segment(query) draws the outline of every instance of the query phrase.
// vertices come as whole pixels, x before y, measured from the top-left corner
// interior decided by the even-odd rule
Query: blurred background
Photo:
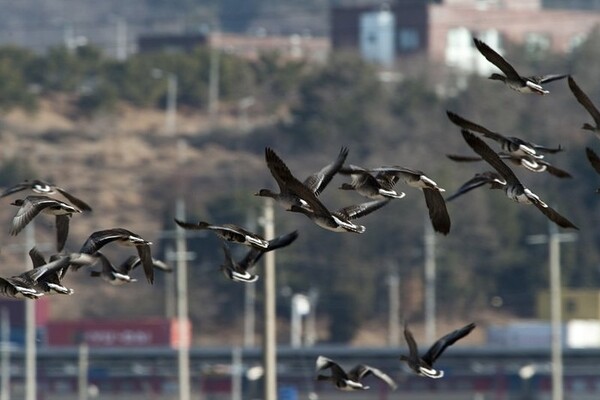
[[[444,113],[449,109],[494,131],[566,150],[546,159],[573,176],[565,179],[515,168],[521,181],[580,228],[576,234],[550,230],[547,219],[533,207],[515,205],[500,192],[481,189],[447,203],[453,226],[448,236],[432,233],[423,196],[414,188],[398,186],[407,196],[360,220],[368,229],[363,235],[329,233],[305,218],[274,207],[274,228],[277,235],[299,230],[296,243],[276,252],[276,312],[279,400],[348,398],[329,385],[315,382],[314,363],[318,354],[333,358],[348,368],[361,361],[382,369],[400,383],[396,393],[373,381],[371,391],[356,394],[362,399],[553,399],[551,350],[551,297],[561,313],[559,344],[564,365],[564,399],[597,399],[600,395],[600,232],[596,227],[600,212],[597,194],[600,178],[585,159],[585,146],[600,151],[599,139],[579,127],[592,119],[561,80],[548,84],[549,96],[523,96],[486,77],[495,70],[474,48],[471,37],[478,37],[505,56],[522,75],[570,74],[600,108],[600,0],[402,0],[385,2],[350,0],[170,0],[92,0],[0,1],[0,186],[7,188],[26,179],[46,179],[92,204],[93,212],[72,217],[67,249],[76,252],[93,231],[123,226],[153,242],[153,257],[185,267],[190,324],[177,324],[176,274],[158,272],[153,287],[141,281],[117,288],[89,276],[89,271],[68,272],[65,282],[76,294],[40,298],[33,307],[37,366],[27,362],[25,302],[4,299],[3,379],[2,399],[182,399],[176,356],[182,335],[189,338],[190,398],[199,399],[262,399],[261,346],[265,321],[262,265],[257,266],[258,283],[246,285],[227,280],[218,269],[224,256],[214,234],[189,231],[177,246],[173,218],[179,203],[185,220],[238,224],[261,233],[265,227],[265,201],[252,195],[261,188],[278,188],[264,161],[264,147],[273,147],[300,180],[334,160],[343,145],[351,149],[346,162],[370,168],[395,164],[424,171],[450,194],[477,172],[491,169],[482,163],[454,163],[445,154],[474,155]],[[407,322],[424,350],[435,339],[474,320],[479,327],[439,360],[447,376],[436,381],[410,375],[398,358],[407,351],[401,328]],[[0,210],[2,277],[32,268],[25,254],[34,242],[48,257],[52,252],[54,220],[45,216],[35,220],[35,235],[9,236],[9,223],[17,210],[6,197]],[[337,176],[320,198],[332,210],[362,201],[358,194],[336,190],[348,177]],[[562,293],[550,290],[549,243],[556,238]],[[125,249],[105,249],[116,263],[131,254]],[[32,382],[25,377],[32,368],[38,375]],[[234,248],[239,258],[246,250]]]

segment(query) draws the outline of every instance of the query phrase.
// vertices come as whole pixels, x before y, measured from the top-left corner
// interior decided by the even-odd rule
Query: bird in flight
[[[578,85],[574,79],[570,75],[568,78],[568,83],[569,87],[577,100],[588,112],[594,121],[595,126],[588,123],[583,123],[582,129],[591,131],[598,137],[600,138],[600,111]]]
[[[330,381],[339,389],[344,391],[367,390],[371,387],[365,385],[361,382],[363,378],[372,375],[380,379],[388,385],[393,391],[397,388],[396,384],[387,374],[376,368],[363,364],[358,365],[346,373],[340,365],[327,357],[319,356],[316,361],[316,371],[319,372],[329,368],[331,375],[317,374],[317,380],[324,381]]]
[[[254,247],[250,248],[242,260],[238,262],[235,261],[229,249],[225,243],[223,243],[223,249],[225,257],[225,263],[220,266],[221,270],[227,278],[235,281],[244,282],[254,282],[258,280],[258,276],[249,272],[260,259],[265,252],[288,246],[295,241],[298,236],[297,230],[268,241],[269,243],[267,249],[259,249]]]
[[[409,368],[419,375],[437,379],[444,376],[444,371],[440,370],[436,370],[433,366],[436,361],[447,348],[466,336],[476,327],[476,323],[470,323],[462,328],[452,331],[436,341],[423,356],[420,356],[417,344],[411,332],[405,323],[404,334],[409,350],[409,356],[401,355],[400,360],[408,364]]]
[[[488,78],[494,80],[498,80],[504,83],[512,89],[520,93],[533,93],[541,95],[549,94],[549,91],[544,89],[541,85],[546,83],[565,78],[567,74],[556,74],[537,76],[524,77],[519,74],[512,65],[505,60],[502,56],[482,41],[473,37],[473,42],[481,54],[490,62],[500,69],[505,75],[494,73]]]
[[[45,195],[50,195],[58,192],[78,208],[83,211],[92,211],[92,208],[82,200],[71,194],[62,188],[46,181],[36,179],[30,181],[26,180],[7,189],[0,195],[0,198],[28,189],[38,194]]]
[[[544,158],[542,153],[549,153],[553,154],[562,151],[563,147],[552,148],[532,143],[517,137],[513,137],[505,136],[490,130],[480,125],[470,121],[452,112],[447,111],[447,115],[451,122],[463,129],[469,130],[469,131],[481,133],[482,135],[499,143],[502,149],[510,155],[519,156],[529,156],[538,159]]]
[[[508,198],[516,202],[524,204],[533,204],[537,208],[552,221],[563,228],[571,228],[578,229],[575,225],[541,200],[539,196],[534,193],[529,189],[523,186],[515,174],[486,143],[474,134],[464,129],[460,131],[468,145],[499,173],[506,183],[502,188],[505,192]]]
[[[289,186],[292,175],[289,169],[273,149],[267,147],[265,150],[265,160],[269,169],[279,188],[279,194],[267,189],[261,189],[254,195],[264,197],[271,197],[288,211],[292,205],[303,207],[308,207],[307,202],[296,194]],[[306,178],[302,183],[306,188],[312,192],[315,197],[319,196],[335,175],[343,165],[348,154],[348,148],[342,147],[335,161],[327,165],[317,172]]]

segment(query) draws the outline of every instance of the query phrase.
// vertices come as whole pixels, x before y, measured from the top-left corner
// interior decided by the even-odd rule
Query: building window
[[[525,48],[527,52],[534,55],[546,52],[550,50],[551,44],[551,39],[549,34],[535,32],[531,32],[526,34],[525,41]]]
[[[419,32],[414,28],[401,28],[398,32],[398,41],[399,49],[403,51],[411,51],[416,50],[420,47],[420,43]]]
[[[451,28],[447,33],[445,54],[446,64],[453,67],[457,67],[463,70],[468,71],[473,68],[473,51],[471,47],[472,37],[470,31],[464,27]]]
[[[566,314],[572,317],[576,314],[578,309],[576,300],[575,300],[571,298],[567,298],[565,304],[565,310]]]
[[[572,51],[576,49],[580,46],[581,46],[583,42],[587,39],[587,34],[578,34],[571,37],[571,38],[569,42],[569,51]]]
[[[587,383],[584,379],[580,378],[574,378],[571,382],[571,390],[576,393],[582,393],[586,391],[587,389]]]

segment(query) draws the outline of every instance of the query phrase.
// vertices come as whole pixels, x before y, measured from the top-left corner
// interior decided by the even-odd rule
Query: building
[[[411,1],[406,4],[399,2],[391,6],[333,7],[330,14],[331,40],[333,50],[359,50],[361,34],[361,20],[370,15],[389,14],[393,17],[395,23],[394,42],[395,55],[402,56],[426,50],[428,43],[428,13],[429,7],[426,2]],[[369,27],[363,23],[362,29]]]
[[[330,42],[329,38],[297,35],[281,36],[275,35],[243,35],[224,33],[214,33],[209,36],[208,45],[212,48],[219,49],[226,53],[236,55],[240,57],[253,60],[258,58],[260,54],[269,53],[278,53],[283,59],[290,60],[297,60],[304,59],[317,62],[324,62],[328,57],[330,50]]]
[[[138,52],[154,52],[165,51],[190,53],[196,48],[206,45],[207,41],[207,35],[203,34],[147,34],[138,37]]]
[[[566,9],[592,10],[600,10],[600,0],[543,0],[543,8]]]
[[[582,42],[590,31],[600,24],[600,13],[579,10],[547,9],[543,7],[542,0],[445,0],[438,3],[412,1],[408,2],[398,1],[388,7],[374,6],[369,7],[365,6],[349,8],[335,7],[331,10],[331,37],[333,50],[345,50],[352,49],[366,55],[360,46],[361,30],[365,28],[361,21],[365,15],[377,12],[389,12],[395,21],[393,36],[395,56],[401,58],[414,53],[427,54],[428,58],[465,70],[488,73],[489,66],[478,54],[471,39],[474,35],[481,38],[491,46],[502,52],[504,42],[512,42],[536,49],[565,53]]]
[[[139,52],[145,52],[164,51],[189,53],[199,47],[208,47],[244,58],[254,60],[259,58],[260,54],[267,53],[279,53],[284,59],[292,60],[306,59],[310,61],[324,62],[328,57],[330,50],[330,42],[328,38],[296,35],[283,36],[267,35],[245,35],[214,32],[205,34],[161,34],[143,35],[138,38],[137,48]]]
[[[587,319],[600,320],[600,291],[596,289],[574,289],[564,288],[562,291],[562,299],[561,303],[562,311],[562,319],[566,321],[574,319]],[[550,319],[550,295],[548,290],[542,290],[538,292],[536,300],[536,317],[542,319]]]

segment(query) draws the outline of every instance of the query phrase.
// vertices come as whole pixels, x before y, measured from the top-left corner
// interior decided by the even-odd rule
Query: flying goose
[[[80,199],[69,193],[65,190],[51,183],[36,179],[31,181],[26,180],[7,189],[0,195],[0,198],[25,190],[31,190],[36,193],[46,195],[54,194],[57,192],[64,196],[71,203],[79,209],[83,211],[92,211],[91,207],[86,203]]]
[[[175,219],[176,224],[187,230],[210,230],[217,234],[222,239],[232,242],[242,244],[261,249],[266,249],[270,243],[259,235],[237,225],[233,224],[214,225],[204,221],[200,221],[196,223],[190,223]]]
[[[0,295],[20,299],[27,298],[32,299],[36,299],[44,295],[46,291],[46,287],[41,279],[47,274],[52,274],[63,269],[69,265],[70,260],[70,256],[66,256],[29,270],[19,275],[7,278],[0,278]]]
[[[293,204],[300,207],[307,207],[307,203],[304,199],[300,198],[288,188],[288,182],[285,178],[292,174],[277,154],[268,146],[265,150],[265,158],[267,165],[279,188],[279,194],[267,189],[262,189],[254,195],[265,197],[271,197],[288,211]],[[348,148],[342,147],[336,160],[324,167],[319,171],[306,178],[303,183],[315,196],[319,196],[320,194],[343,165],[348,154]]]
[[[452,112],[447,111],[447,115],[451,122],[463,129],[480,133],[484,136],[499,143],[502,149],[510,155],[521,156],[529,156],[538,159],[543,158],[542,153],[549,153],[553,154],[564,150],[560,145],[556,148],[551,148],[532,143],[516,137],[508,137],[492,131],[482,126],[472,122]]]
[[[528,156],[522,156],[500,152],[496,154],[502,159],[506,160],[517,166],[519,166],[536,173],[547,172],[550,174],[559,178],[571,178],[572,176],[570,173],[554,166],[548,162],[542,159],[538,159]],[[483,161],[483,158],[475,156],[466,156],[451,154],[445,155],[450,159],[457,162],[472,162]]]
[[[535,194],[529,189],[523,186],[514,173],[486,143],[474,134],[464,129],[461,131],[465,140],[473,150],[477,153],[499,173],[506,182],[503,188],[508,198],[516,202],[524,204],[532,204],[551,220],[561,227],[578,229],[575,225],[557,212],[541,200],[539,196]]]
[[[80,253],[95,255],[102,247],[112,242],[116,242],[122,246],[131,247],[135,247],[141,260],[145,275],[149,283],[153,285],[154,279],[154,266],[150,246],[152,243],[144,239],[140,236],[124,228],[113,228],[97,231],[91,234],[80,249]],[[80,268],[76,265],[75,269]]]
[[[250,248],[242,260],[238,262],[234,260],[230,251],[225,242],[223,244],[223,249],[225,257],[225,262],[220,267],[221,270],[227,278],[235,281],[244,282],[255,282],[259,277],[249,272],[262,256],[265,252],[288,246],[295,241],[298,236],[297,230],[292,232],[278,237],[269,241],[267,249]]]
[[[314,190],[298,180],[291,172],[285,163],[276,154],[271,148],[266,149],[267,162],[271,171],[277,182],[280,182],[288,197],[298,200],[290,204],[288,211],[296,212],[304,214],[322,228],[337,232],[347,232],[362,233],[367,229],[363,226],[354,224],[351,220],[366,215],[387,204],[387,200],[380,200],[372,202],[364,203],[343,208],[335,212],[330,212],[317,197],[317,195]]]
[[[405,192],[397,192],[393,188],[399,178],[396,175],[387,173],[383,171],[378,173],[374,176],[367,170],[361,167],[354,165],[348,165],[339,170],[339,174],[349,175],[352,179],[351,183],[344,183],[338,188],[344,190],[354,190],[363,196],[372,199],[385,199],[383,198],[399,199],[405,196]]]
[[[409,350],[409,356],[401,355],[400,360],[407,363],[410,369],[419,375],[437,379],[444,377],[444,371],[434,369],[433,365],[446,349],[448,347],[469,334],[476,326],[476,323],[471,323],[461,328],[453,331],[440,338],[434,343],[423,356],[420,356],[417,344],[411,332],[405,323],[404,334]]]
[[[574,79],[570,75],[568,78],[568,83],[569,87],[577,100],[588,112],[594,121],[595,126],[588,123],[583,123],[582,129],[591,131],[597,135],[600,139],[600,111],[578,85]]]
[[[533,93],[541,95],[550,93],[540,85],[546,83],[565,78],[566,74],[559,75],[555,74],[551,75],[524,77],[517,72],[512,65],[507,62],[503,57],[485,43],[477,38],[473,38],[475,46],[484,57],[502,71],[504,75],[494,73],[488,78],[494,80],[498,80],[503,82],[512,89],[521,93]]]
[[[600,174],[600,158],[591,148],[587,147],[586,148],[586,155],[588,159],[588,160],[595,171],[599,174]],[[600,189],[596,189],[596,193],[600,193]]]
[[[42,213],[55,216],[56,223],[57,243],[57,250],[59,253],[63,249],[67,239],[69,228],[69,221],[73,213],[81,213],[81,210],[71,205],[47,196],[30,195],[22,199],[15,200],[10,204],[20,207],[13,219],[10,234],[14,236],[16,235],[39,214]]]
[[[36,285],[33,287],[38,291],[47,294],[59,294],[70,295],[74,293],[73,289],[68,288],[60,282],[69,266],[67,263],[63,268],[45,273],[38,279]],[[34,269],[44,267],[47,263],[44,257],[36,247],[33,247],[29,252],[30,258],[34,267]],[[50,256],[50,262],[56,261],[62,257],[59,255]]]
[[[317,225],[325,229],[335,232],[341,232],[364,233],[367,229],[361,225],[354,224],[352,220],[365,216],[386,205],[391,199],[387,198],[380,200],[375,200],[345,207],[333,212],[331,212],[319,202],[308,201],[310,209],[303,207],[293,205],[289,211],[301,213],[305,215]]]
[[[110,284],[115,286],[119,286],[128,283],[137,282],[137,279],[133,278],[129,275],[132,269],[132,260],[137,256],[132,256],[130,257],[118,267],[116,267],[110,262],[106,256],[99,251],[94,254],[100,259],[102,266],[101,271],[91,271],[89,276],[95,277],[99,277]]]
[[[506,181],[502,177],[501,175],[495,172],[487,171],[482,173],[478,173],[472,178],[468,181],[463,184],[455,193],[450,196],[446,198],[446,202],[451,201],[460,196],[472,190],[482,186],[488,184],[490,185],[490,189],[502,189],[506,185]]]
[[[449,233],[451,226],[451,222],[442,193],[446,189],[439,187],[435,181],[428,177],[421,171],[398,166],[386,166],[369,170],[372,172],[383,173],[389,176],[394,176],[409,186],[422,190],[428,210],[430,219],[434,230],[445,235]]]
[[[396,384],[387,374],[376,368],[364,364],[360,364],[356,366],[347,373],[343,370],[339,364],[328,358],[323,356],[319,356],[316,361],[316,371],[318,372],[329,368],[332,374],[328,376],[321,374],[317,374],[317,380],[322,381],[330,381],[339,389],[345,391],[368,390],[370,387],[363,384],[361,381],[368,376],[372,375],[382,380],[393,390],[397,388]]]
[[[172,272],[174,269],[163,261],[158,259],[152,258],[153,268],[157,270],[160,270],[164,272]],[[124,261],[125,264],[130,265],[130,269],[133,270],[142,265],[142,259],[138,256],[133,255],[129,257]]]

